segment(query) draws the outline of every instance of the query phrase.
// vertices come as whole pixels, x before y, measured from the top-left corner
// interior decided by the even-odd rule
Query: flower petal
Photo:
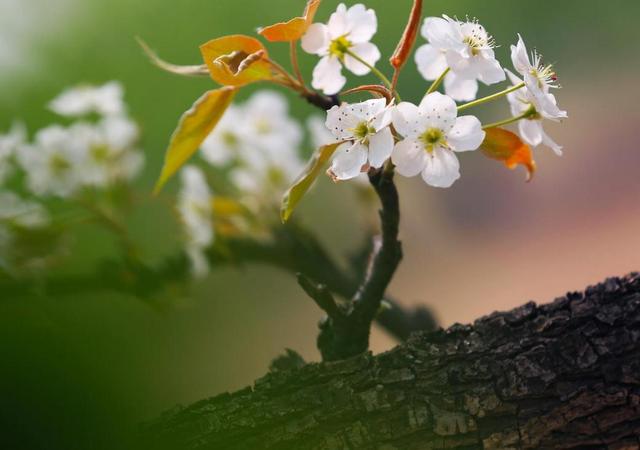
[[[462,41],[462,36],[459,24],[454,20],[447,18],[445,19],[437,17],[429,17],[425,19],[421,32],[421,33],[432,45],[439,49],[445,50],[453,48],[458,48]]]
[[[557,156],[562,156],[563,154],[563,147],[558,144],[547,134],[542,129],[542,143],[550,148],[554,151]]]
[[[459,166],[459,162],[455,154],[448,150],[440,148],[436,148],[432,154],[426,160],[426,165],[422,173],[422,177],[426,183],[434,187],[443,188],[447,188],[453,185],[456,180],[460,178]]]
[[[373,67],[382,56],[376,45],[368,42],[365,42],[354,45],[350,50]],[[349,55],[345,55],[344,61],[346,68],[356,75],[362,76],[368,74],[371,70],[366,66]]]
[[[479,120],[474,116],[463,116],[456,119],[455,125],[448,135],[447,139],[453,150],[457,152],[470,151],[477,150],[484,140],[486,133],[482,130],[482,126]]]
[[[527,50],[526,46],[521,35],[518,34],[519,41],[516,46],[511,45],[511,56],[512,62],[516,71],[523,75],[531,71],[532,66]]]
[[[338,93],[346,83],[346,79],[342,74],[342,68],[338,58],[331,56],[324,56],[318,63],[314,69],[312,84],[313,88],[321,90],[327,95],[333,95]]]
[[[331,39],[335,39],[347,35],[350,31],[350,25],[347,14],[347,9],[345,4],[341,3],[337,8],[335,12],[331,15],[327,25],[329,33]]]
[[[353,143],[349,142],[343,144],[337,149],[333,158],[332,164],[330,170],[337,180],[347,180],[357,177],[361,172],[362,167],[367,163],[368,155],[367,147],[359,143]]]
[[[395,146],[392,153],[392,161],[396,167],[396,171],[401,175],[407,177],[414,177],[424,170],[428,156],[420,142],[413,139],[405,139],[405,140],[398,142]]]
[[[453,128],[457,114],[457,107],[455,101],[450,97],[437,92],[434,92],[425,96],[419,106],[420,111],[424,117],[424,122],[427,127],[432,127],[440,129],[447,132]]]
[[[454,73],[451,72],[446,75],[444,82],[445,90],[446,94],[453,98],[454,100],[464,102],[472,101],[476,99],[478,90],[478,82],[474,79],[465,79],[460,77]]]
[[[416,138],[424,131],[422,127],[423,119],[421,115],[420,110],[416,105],[408,102],[402,102],[392,109],[392,122],[397,132],[404,137],[412,138]]]
[[[541,121],[537,120],[525,120],[527,119],[519,121],[519,128],[520,134],[523,140],[528,144],[535,147],[541,144],[543,139],[542,134],[543,134],[543,130]]]
[[[326,127],[338,140],[348,140],[353,138],[353,130],[362,119],[362,118],[352,112],[353,106],[346,103],[341,104],[343,105],[333,107],[327,112]]]
[[[330,44],[329,32],[326,25],[320,23],[316,23],[311,25],[301,39],[301,46],[304,51],[311,54],[324,55],[328,52],[328,48]]]
[[[498,83],[504,81],[506,77],[505,73],[500,64],[495,58],[479,58],[478,71],[479,69],[478,79],[485,84],[490,85]]]
[[[415,60],[418,67],[418,70],[425,79],[430,81],[435,80],[447,69],[447,65],[445,53],[429,43],[418,48],[415,55]]]
[[[369,154],[368,158],[370,165],[374,168],[380,168],[389,157],[390,157],[394,147],[394,141],[392,133],[389,127],[386,127],[374,135],[369,138]]]
[[[372,9],[368,9],[362,4],[356,4],[347,10],[347,18],[350,30],[348,38],[352,43],[361,43],[368,42],[375,34],[377,30],[377,19],[375,11]]]

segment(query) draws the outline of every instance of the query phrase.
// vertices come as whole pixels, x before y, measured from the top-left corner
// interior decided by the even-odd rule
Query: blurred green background
[[[556,95],[571,118],[561,126],[550,126],[549,133],[565,146],[566,155],[559,160],[546,148],[535,150],[540,170],[534,182],[526,186],[522,172],[511,172],[477,154],[463,158],[463,178],[452,190],[436,192],[417,180],[402,180],[403,234],[407,256],[391,292],[407,304],[431,304],[445,326],[530,300],[548,301],[566,291],[639,268],[640,189],[638,141],[640,60],[636,44],[640,3],[628,1],[590,2],[575,0],[533,2],[494,0],[426,0],[426,15],[476,16],[497,39],[499,59],[509,68],[508,48],[519,32],[555,64],[564,89]],[[133,297],[104,294],[86,296],[10,298],[0,293],[0,449],[126,449],[129,435],[140,422],[174,406],[247,385],[266,371],[270,360],[289,346],[310,360],[319,359],[315,350],[316,322],[322,315],[298,289],[292,276],[268,267],[219,270],[195,286],[170,308],[159,310]],[[132,113],[142,126],[147,167],[138,187],[148,192],[159,171],[166,143],[178,117],[212,82],[174,77],[151,67],[133,40],[140,35],[167,60],[186,64],[199,62],[198,45],[214,37],[235,33],[251,34],[256,28],[300,14],[304,0],[0,0],[0,129],[5,131],[16,117],[26,121],[31,132],[55,120],[43,106],[65,87],[82,82],[122,81]],[[355,247],[363,219],[350,189],[323,180],[300,212],[336,253]],[[131,218],[131,232],[143,244],[147,258],[159,260],[181,248],[165,205],[151,201]],[[117,251],[112,237],[89,227],[79,234],[64,272],[81,273]],[[379,31],[375,39],[386,58],[394,49],[412,1],[369,0],[365,3],[378,12]],[[418,101],[426,86],[411,63],[401,78],[402,97]],[[484,111],[483,120],[501,119],[508,111],[501,102]],[[387,349],[394,343],[377,329],[372,343],[375,351]],[[325,0],[316,19],[325,21],[339,2]],[[301,101],[293,102],[293,112],[302,119],[315,111]],[[285,45],[271,47],[273,56],[287,64]],[[309,75],[316,58],[302,55],[303,71]]]

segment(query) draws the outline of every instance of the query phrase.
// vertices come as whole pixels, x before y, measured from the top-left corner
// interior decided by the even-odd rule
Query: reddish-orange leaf
[[[166,182],[189,160],[198,149],[202,143],[215,127],[234,98],[237,89],[232,87],[224,87],[219,89],[206,92],[201,98],[197,100],[190,110],[184,113],[172,137],[166,154],[163,168],[159,179],[154,192],[158,193]]]
[[[514,169],[519,165],[524,166],[527,170],[528,174],[527,181],[530,181],[536,170],[536,164],[533,158],[531,148],[520,139],[516,134],[501,128],[490,128],[486,130],[486,136],[481,148],[484,154],[489,157],[496,160],[501,161],[510,169]]]
[[[259,29],[259,34],[269,41],[274,42],[286,42],[297,41],[304,35],[311,24],[320,5],[321,0],[308,0],[303,16],[294,18],[286,22],[279,23]]]
[[[422,12],[422,0],[414,0],[414,4],[411,12],[410,17],[402,37],[394,53],[390,59],[390,63],[397,71],[406,63],[416,39],[420,24]]]
[[[257,39],[243,35],[231,35],[209,41],[200,47],[204,61],[208,68],[211,78],[222,85],[229,86],[240,86],[259,81],[273,78],[272,68],[268,61],[267,49]]]

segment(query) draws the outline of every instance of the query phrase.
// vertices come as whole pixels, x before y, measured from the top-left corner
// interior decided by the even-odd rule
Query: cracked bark
[[[634,274],[621,279],[611,279],[582,293],[571,293],[543,307],[530,303],[510,312],[493,314],[468,325],[455,325],[447,330],[417,333],[395,349],[377,356],[366,354],[338,362],[309,364],[294,370],[271,372],[242,391],[224,394],[168,413],[145,428],[145,436],[159,448],[203,449],[376,449],[381,450],[404,449],[640,449],[640,275]]]

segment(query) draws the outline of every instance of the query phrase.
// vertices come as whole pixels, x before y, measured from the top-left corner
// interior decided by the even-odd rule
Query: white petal
[[[401,175],[407,177],[414,177],[424,170],[428,156],[420,142],[413,139],[405,139],[405,140],[398,142],[395,146],[392,153],[392,161],[396,167],[396,171]]]
[[[301,39],[301,46],[304,51],[311,54],[324,55],[327,53],[330,43],[330,39],[328,29],[326,25],[319,23],[313,23],[308,29]]]
[[[465,79],[458,76],[455,73],[451,72],[447,74],[444,81],[445,93],[457,101],[464,102],[472,101],[476,99],[478,90],[478,82],[474,79]]]
[[[563,147],[558,144],[542,130],[542,140],[543,144],[548,146],[549,147],[555,152],[557,156],[562,156],[563,154]]]
[[[356,4],[347,11],[347,18],[350,30],[348,38],[352,43],[363,43],[369,41],[375,34],[377,30],[377,18],[374,9],[367,9],[363,4]]]
[[[353,130],[362,120],[362,118],[352,112],[352,105],[345,103],[341,105],[332,107],[327,113],[327,118],[325,124],[327,128],[334,136],[340,140],[353,139]]]
[[[347,9],[345,4],[341,3],[337,8],[337,10],[331,15],[327,25],[330,39],[334,39],[348,34],[350,30],[349,24],[350,25],[347,14]]]
[[[495,58],[479,58],[478,71],[479,69],[478,79],[485,84],[490,85],[498,83],[504,81],[506,78],[505,73],[500,64]]]
[[[369,138],[369,155],[368,159],[371,166],[375,168],[380,168],[389,157],[390,157],[394,147],[394,141],[392,133],[389,127],[386,127],[374,135]]]
[[[341,72],[342,67],[338,59],[332,56],[324,56],[318,63],[314,69],[313,74],[312,86],[316,89],[321,90],[327,95],[333,95],[338,93],[346,83],[346,79]]]
[[[345,143],[338,148],[333,158],[331,168],[331,172],[340,180],[347,180],[357,177],[361,172],[361,168],[367,163],[368,155],[367,148],[361,144]]]
[[[420,111],[423,115],[426,126],[440,129],[447,132],[453,128],[457,114],[457,107],[455,101],[450,97],[442,94],[438,92],[434,92],[424,97],[419,106]]]
[[[455,181],[460,178],[459,165],[459,161],[454,153],[445,149],[437,148],[427,159],[425,168],[422,173],[422,177],[426,183],[434,187],[445,188],[452,186]]]
[[[462,36],[459,24],[455,21],[448,18],[430,17],[426,18],[422,27],[421,33],[429,42],[437,48],[444,50],[454,48],[459,48],[460,44],[462,44]]]
[[[447,140],[454,151],[459,152],[476,150],[481,145],[484,140],[486,133],[482,130],[482,126],[479,120],[474,116],[463,116],[457,118],[455,125],[448,135]]]
[[[447,69],[447,65],[445,53],[429,43],[418,48],[415,55],[415,60],[420,73],[427,81],[435,80]]]
[[[537,99],[537,110],[546,118],[552,120],[557,121],[561,119],[567,118],[567,112],[560,109],[557,105],[557,100],[553,94],[545,94],[538,98]]]
[[[508,77],[511,83],[515,86],[520,84],[524,81],[521,79],[508,69],[504,69],[504,70]]]
[[[422,124],[423,121],[418,107],[412,103],[406,102],[402,102],[392,109],[392,122],[397,132],[404,137],[417,138],[424,130]]]
[[[542,135],[543,135],[542,123],[538,120],[528,120],[526,119],[519,122],[519,128],[520,134],[523,140],[528,144],[535,147],[541,144],[543,139]]]
[[[511,46],[511,56],[512,62],[516,71],[523,75],[529,72],[532,68],[531,64],[525,43],[520,35],[518,35],[519,39],[516,46]]]
[[[357,44],[349,49],[373,67],[382,56],[376,45],[368,42]],[[356,75],[362,76],[367,74],[371,71],[367,66],[361,63],[349,55],[346,55],[344,60],[346,68]]]

